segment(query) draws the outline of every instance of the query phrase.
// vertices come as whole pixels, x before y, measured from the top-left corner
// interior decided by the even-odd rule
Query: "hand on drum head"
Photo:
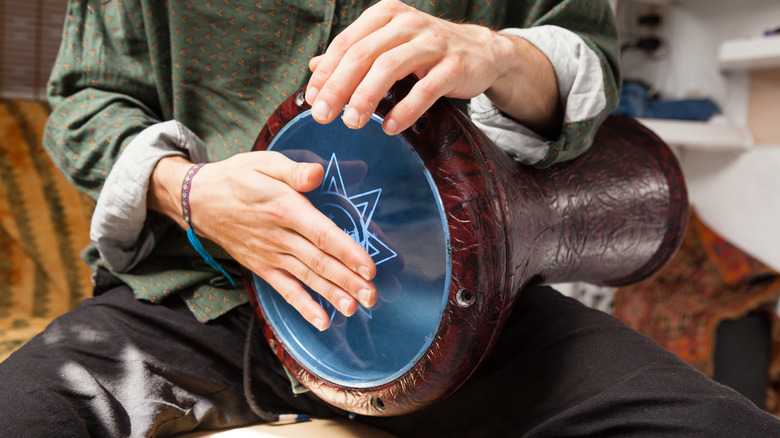
[[[366,176],[368,170],[368,166],[364,161],[358,160],[349,160],[339,162],[339,175],[344,185],[349,186],[360,183]],[[392,240],[385,235],[382,230],[375,222],[371,221],[368,225],[368,229],[395,252],[396,256],[385,266],[385,271],[390,274],[403,270],[404,260],[401,254],[396,251],[394,246]],[[316,164],[326,167],[329,161],[313,152],[309,150],[301,149],[285,149],[281,153],[288,158],[298,163],[309,163]],[[349,209],[348,203],[350,202],[345,198],[337,198],[330,201],[337,203],[345,202],[344,208]]]
[[[345,124],[352,128],[359,128],[365,125],[379,102],[394,83],[412,73],[420,79],[408,95],[384,118],[383,129],[392,136],[411,126],[439,97],[469,98],[479,95],[491,86],[503,72],[502,57],[506,54],[508,39],[482,26],[449,22],[419,11],[396,0],[384,0],[365,11],[353,24],[335,38],[324,55],[315,58],[309,63],[313,73],[307,89],[306,100],[312,107],[312,115],[318,122],[329,123],[349,104],[343,116]]]
[[[297,163],[276,152],[261,151],[239,154],[225,160],[204,166],[193,180],[190,198],[194,230],[227,250],[237,261],[264,279],[276,290],[308,321],[321,330],[328,328],[329,316],[303,287],[303,283],[323,296],[345,315],[352,315],[357,309],[358,299],[365,307],[371,307],[377,300],[376,288],[370,281],[376,273],[375,265],[364,249],[326,217],[311,205],[302,193],[310,191],[321,184],[325,171],[320,164]]]

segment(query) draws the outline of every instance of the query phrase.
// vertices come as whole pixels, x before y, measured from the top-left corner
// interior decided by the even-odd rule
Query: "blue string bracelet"
[[[195,233],[191,220],[189,201],[189,195],[191,187],[191,183],[194,176],[206,163],[199,163],[192,166],[185,175],[182,185],[181,199],[183,218],[189,227],[187,231],[187,236],[189,241],[193,247],[210,266],[223,274],[234,288],[236,285],[233,279],[221,265],[208,254]]]

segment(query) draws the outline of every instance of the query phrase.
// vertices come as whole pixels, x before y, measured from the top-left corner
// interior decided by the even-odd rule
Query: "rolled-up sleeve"
[[[569,2],[563,1],[529,28],[509,28],[501,31],[507,34],[524,38],[541,51],[550,61],[555,72],[564,115],[560,129],[560,135],[556,138],[545,138],[503,114],[484,94],[471,99],[470,115],[475,124],[479,127],[500,147],[521,162],[543,167],[578,156],[591,146],[596,131],[605,118],[617,107],[621,77],[618,59],[618,42],[612,14],[607,2],[595,2],[592,8],[579,11],[580,16],[572,17]]]

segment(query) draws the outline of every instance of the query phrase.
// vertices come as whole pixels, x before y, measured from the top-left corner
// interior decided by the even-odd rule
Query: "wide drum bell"
[[[471,376],[493,347],[518,295],[529,284],[583,281],[605,285],[625,285],[645,278],[668,261],[679,246],[687,224],[688,202],[683,178],[673,153],[651,132],[630,119],[611,117],[600,129],[592,149],[575,160],[543,169],[518,164],[486,138],[464,115],[442,98],[412,128],[396,136],[386,136],[381,129],[382,117],[411,89],[412,80],[403,80],[389,91],[366,127],[350,131],[340,120],[324,126],[313,120],[302,89],[279,106],[257,138],[254,149],[278,151],[297,161],[320,162],[326,170],[322,186],[307,194],[313,204],[367,250],[376,265],[377,306],[359,309],[353,317],[345,318],[315,292],[309,291],[331,316],[331,326],[322,333],[309,324],[260,277],[245,270],[247,287],[268,344],[291,374],[321,398],[342,409],[364,415],[396,415],[412,412],[451,394]]]

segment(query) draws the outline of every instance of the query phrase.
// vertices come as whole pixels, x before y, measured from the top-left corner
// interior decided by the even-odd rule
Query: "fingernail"
[[[318,100],[312,108],[312,115],[316,120],[321,121],[329,120],[329,115],[330,109],[327,103],[322,100]]]
[[[307,180],[312,177],[312,173],[319,170],[322,166],[320,164],[312,163],[308,163],[307,169],[306,170],[306,174]]]
[[[325,325],[323,320],[319,318],[315,318],[312,322],[312,323],[318,330],[323,331],[328,327]]]
[[[383,127],[386,134],[391,135],[396,135],[397,133],[398,128],[396,122],[392,119],[385,119],[385,121]]]
[[[355,129],[359,127],[360,119],[358,112],[355,108],[349,107],[342,116],[343,121],[347,127]]]
[[[351,304],[351,300],[347,298],[342,298],[339,302],[339,307],[342,313],[346,316],[351,316],[351,311],[350,313],[349,308]]]
[[[319,90],[315,87],[307,87],[305,98],[306,102],[310,104],[312,104],[315,100],[319,92]]]
[[[371,280],[370,272],[368,268],[363,266],[361,266],[357,268],[357,273],[367,281]]]
[[[371,307],[370,302],[371,297],[373,292],[367,289],[363,289],[358,292],[358,299],[364,307]]]

